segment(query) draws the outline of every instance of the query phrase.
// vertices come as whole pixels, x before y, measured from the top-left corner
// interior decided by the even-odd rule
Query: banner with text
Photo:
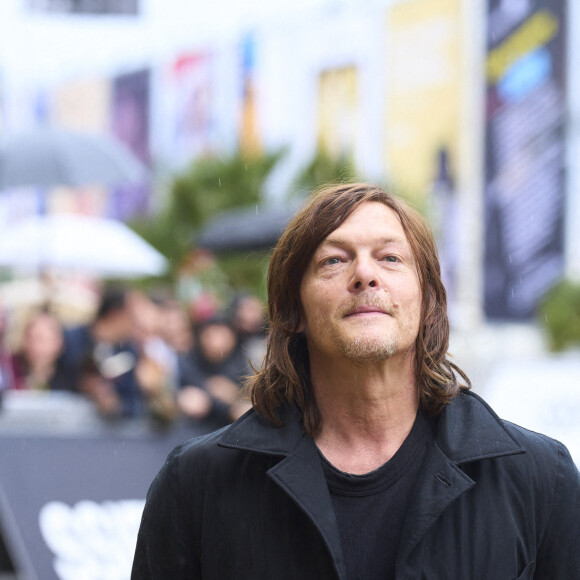
[[[484,311],[489,319],[524,320],[531,318],[539,299],[563,274],[564,268],[565,144],[566,0],[528,0],[524,2],[489,0],[488,9],[486,76],[485,200]]]
[[[178,443],[200,433],[197,428],[171,431],[157,436],[36,436],[0,435],[0,534],[18,578],[37,580],[129,580],[138,529],[148,487],[170,451]]]

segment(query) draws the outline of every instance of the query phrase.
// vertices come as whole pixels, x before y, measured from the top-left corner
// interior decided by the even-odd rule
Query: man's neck
[[[351,365],[347,361],[339,367],[314,363],[311,367],[311,378],[318,406],[322,416],[321,430],[316,437],[318,447],[331,464],[345,472],[354,473],[367,473],[386,463],[397,451],[410,432],[416,417],[419,401],[411,363],[407,361],[383,361],[377,364]]]

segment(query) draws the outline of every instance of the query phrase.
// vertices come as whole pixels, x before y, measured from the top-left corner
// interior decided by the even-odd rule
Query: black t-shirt
[[[387,463],[372,472],[361,475],[348,474],[335,468],[320,454],[325,475],[335,510],[349,580],[386,580],[394,578],[396,559],[404,522],[420,468],[428,447],[434,439],[434,426],[432,421],[419,409],[414,426],[398,451]]]

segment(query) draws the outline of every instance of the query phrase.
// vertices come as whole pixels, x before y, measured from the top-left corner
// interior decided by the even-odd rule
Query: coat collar
[[[482,398],[470,391],[462,391],[444,410],[439,417],[437,432],[437,444],[445,455],[457,465],[490,458],[525,453],[524,449],[511,437],[501,420]]]
[[[333,507],[320,460],[313,439],[303,434],[300,413],[294,406],[286,406],[279,411],[279,416],[283,423],[278,427],[251,411],[248,412],[226,430],[218,442],[220,446],[260,453],[282,456],[281,460],[268,470],[267,476],[286,492],[300,508],[311,520],[318,529],[330,554],[339,580],[346,580],[346,569],[339,532]]]
[[[401,539],[396,569],[401,570],[415,547],[426,532],[454,500],[477,484],[459,466],[466,463],[525,452],[510,436],[501,421],[483,400],[471,392],[462,392],[438,416],[436,441],[425,459],[415,490],[415,495],[407,516]],[[311,438],[303,434],[300,414],[294,406],[287,406],[278,413],[283,424],[279,427],[250,411],[224,431],[218,441],[220,446],[254,452],[281,456],[281,461],[268,470],[268,476],[282,488],[310,518],[318,528],[332,556],[337,576],[340,580],[346,579],[346,567],[333,508],[316,448]]]
[[[524,449],[509,435],[501,420],[479,396],[469,391],[462,391],[443,411],[437,420],[437,443],[444,455],[457,465],[494,457],[525,453]],[[302,424],[300,414],[296,407],[289,405],[281,409],[279,415],[283,423],[280,427],[274,425],[251,410],[225,430],[219,442],[220,446],[235,448],[261,453],[285,456],[293,452],[306,436],[302,432]]]
[[[278,413],[282,423],[280,427],[250,410],[226,429],[218,442],[220,446],[239,449],[261,453],[277,455],[288,455],[299,445],[304,437],[302,430],[302,422],[298,409],[292,405],[288,405],[281,408]]]

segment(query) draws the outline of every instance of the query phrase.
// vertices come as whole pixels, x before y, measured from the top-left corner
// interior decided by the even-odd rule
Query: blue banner
[[[566,0],[529,0],[525,2],[490,0],[488,4],[485,163],[485,199],[484,309],[488,319],[524,320],[532,318],[539,300],[564,273],[565,158],[566,154],[565,125],[567,110],[565,90],[566,66]]]

